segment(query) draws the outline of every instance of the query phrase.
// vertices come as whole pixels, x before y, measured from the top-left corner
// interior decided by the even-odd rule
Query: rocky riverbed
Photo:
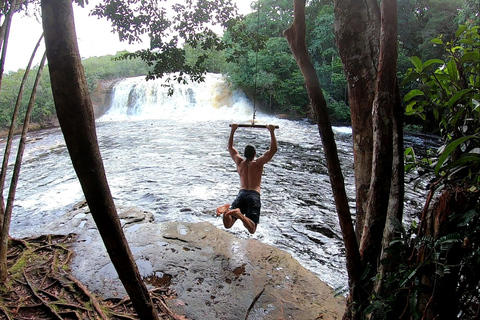
[[[141,274],[149,286],[166,285],[177,293],[176,299],[168,300],[169,308],[191,319],[300,319],[340,319],[343,313],[345,302],[342,297],[336,297],[332,289],[303,267],[287,253],[254,239],[241,239],[206,222],[196,223],[173,222],[161,223],[154,222],[152,214],[138,209],[121,207],[118,211],[125,234]],[[109,259],[86,203],[82,202],[78,204],[62,218],[60,225],[53,223],[45,228],[51,232],[70,230],[78,236],[72,247],[75,255],[72,264],[72,273],[92,291],[106,297],[122,297],[126,294]]]

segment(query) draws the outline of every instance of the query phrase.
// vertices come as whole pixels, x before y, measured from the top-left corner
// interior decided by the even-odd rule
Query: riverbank
[[[157,286],[167,288],[177,295],[172,299],[168,299],[164,302],[174,313],[189,319],[219,319],[223,320],[252,319],[340,319],[343,313],[345,302],[343,297],[336,297],[331,287],[320,281],[318,277],[303,267],[287,253],[253,239],[241,239],[206,222],[194,223],[177,222],[155,223],[151,213],[134,208],[118,207],[119,217],[132,252],[140,272],[150,290],[155,290]],[[77,235],[70,247],[74,254],[71,265],[72,275],[84,284],[89,290],[103,299],[122,299],[126,294],[109,259],[87,206],[84,202],[77,205],[62,217],[62,223],[54,222],[41,228],[52,232],[68,230]]]

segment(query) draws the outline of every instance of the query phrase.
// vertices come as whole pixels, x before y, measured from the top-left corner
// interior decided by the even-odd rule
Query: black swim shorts
[[[238,194],[236,198],[233,202],[230,209],[234,209],[239,208],[242,213],[256,224],[260,223],[259,222],[260,212],[261,206],[260,197],[260,193],[254,190],[247,190],[241,189]]]

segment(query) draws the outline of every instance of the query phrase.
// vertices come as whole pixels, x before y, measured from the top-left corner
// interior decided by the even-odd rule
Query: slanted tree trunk
[[[11,0],[9,11],[6,14],[4,22],[0,29],[0,46],[1,50],[0,69],[0,89],[2,83],[4,68],[6,56],[8,40],[9,36],[10,28],[13,15],[18,8],[22,1],[20,0]]]
[[[0,280],[5,281],[8,273],[7,262],[8,240],[11,218],[18,180],[19,178],[22,160],[26,142],[26,137],[29,129],[30,119],[36,96],[36,92],[42,73],[46,58],[45,53],[40,63],[40,64],[34,84],[24,120],[23,126],[15,163],[10,185],[7,203],[4,213],[4,216],[2,228],[0,235]]]
[[[354,288],[359,279],[358,266],[360,262],[358,247],[347,199],[343,175],[341,169],[335,140],[327,109],[327,105],[322,92],[321,87],[312,62],[307,50],[305,39],[306,28],[305,17],[305,0],[294,0],[294,20],[292,26],[283,32],[288,42],[294,57],[304,77],[308,95],[315,113],[318,126],[324,149],[330,180],[332,186],[336,207],[337,213],[340,223],[346,250],[346,261],[350,287]]]
[[[16,123],[26,81],[28,77],[29,71],[37,50],[44,35],[42,35],[36,45],[30,59],[20,86],[19,91],[13,113],[5,147],[5,150],[0,173],[0,238],[4,240],[0,240],[0,280],[4,280],[7,275],[7,264],[8,238],[10,221],[6,221],[7,219],[11,219],[11,217],[7,217],[3,193],[5,185],[6,174],[8,167],[8,163],[10,155],[14,131]],[[33,90],[35,90],[34,86]]]
[[[13,137],[20,107],[26,82],[34,59],[37,51],[43,39],[43,33],[37,43],[33,51],[27,66],[24,73],[17,97],[16,102],[12,116],[11,123],[7,137],[7,138],[0,176],[0,229],[3,224],[2,219],[5,208],[4,201],[3,192],[5,185],[6,174],[10,155]],[[1,228],[0,231],[1,234]]]
[[[93,110],[77,44],[74,24],[72,4],[71,0],[41,0],[42,17],[52,90],[57,114],[71,159],[93,217],[111,260],[138,314],[141,319],[157,319],[157,315],[150,296],[134,261],[129,247],[124,235],[107,181],[97,139]]]

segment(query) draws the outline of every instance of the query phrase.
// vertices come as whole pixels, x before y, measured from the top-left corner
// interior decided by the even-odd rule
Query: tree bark
[[[382,16],[380,44],[380,55],[376,87],[375,98],[372,111],[374,135],[372,171],[372,177],[368,195],[367,210],[360,248],[363,265],[370,264],[372,271],[376,273],[377,261],[380,254],[388,207],[391,183],[393,158],[393,112],[395,104],[396,88],[397,35],[397,28],[396,21],[397,13],[396,0],[382,1]]]
[[[393,125],[393,165],[392,180],[387,215],[387,219],[384,230],[382,242],[382,252],[380,257],[380,261],[386,261],[378,267],[379,276],[376,284],[375,291],[378,294],[383,294],[384,285],[384,280],[387,273],[391,272],[395,269],[397,265],[388,249],[389,245],[398,231],[393,222],[395,220],[401,223],[403,218],[405,188],[404,187],[403,133],[403,107],[401,99],[397,80],[396,93],[396,100],[394,112],[395,117]]]
[[[92,214],[111,260],[124,286],[132,301],[134,307],[141,319],[157,319],[157,315],[150,296],[136,266],[118,218],[116,210],[106,177],[97,139],[93,110],[77,44],[74,25],[72,4],[71,0],[41,0],[43,24],[52,90],[57,114],[70,156]]]
[[[288,42],[294,57],[304,77],[308,95],[315,113],[318,126],[323,145],[337,212],[343,236],[346,252],[346,261],[350,287],[354,288],[360,276],[358,267],[360,260],[359,252],[345,189],[344,180],[338,157],[337,149],[335,140],[327,109],[327,105],[322,92],[320,84],[306,46],[305,39],[306,28],[305,17],[305,0],[294,0],[294,20],[292,26],[283,32]]]
[[[375,87],[377,72],[379,45],[380,11],[376,0],[359,1],[355,0],[335,0],[335,34],[337,44],[346,75],[348,86],[348,92],[352,125],[354,152],[355,185],[356,189],[356,236],[359,243],[362,236],[371,176],[373,141],[372,118],[372,107],[375,94]]]

